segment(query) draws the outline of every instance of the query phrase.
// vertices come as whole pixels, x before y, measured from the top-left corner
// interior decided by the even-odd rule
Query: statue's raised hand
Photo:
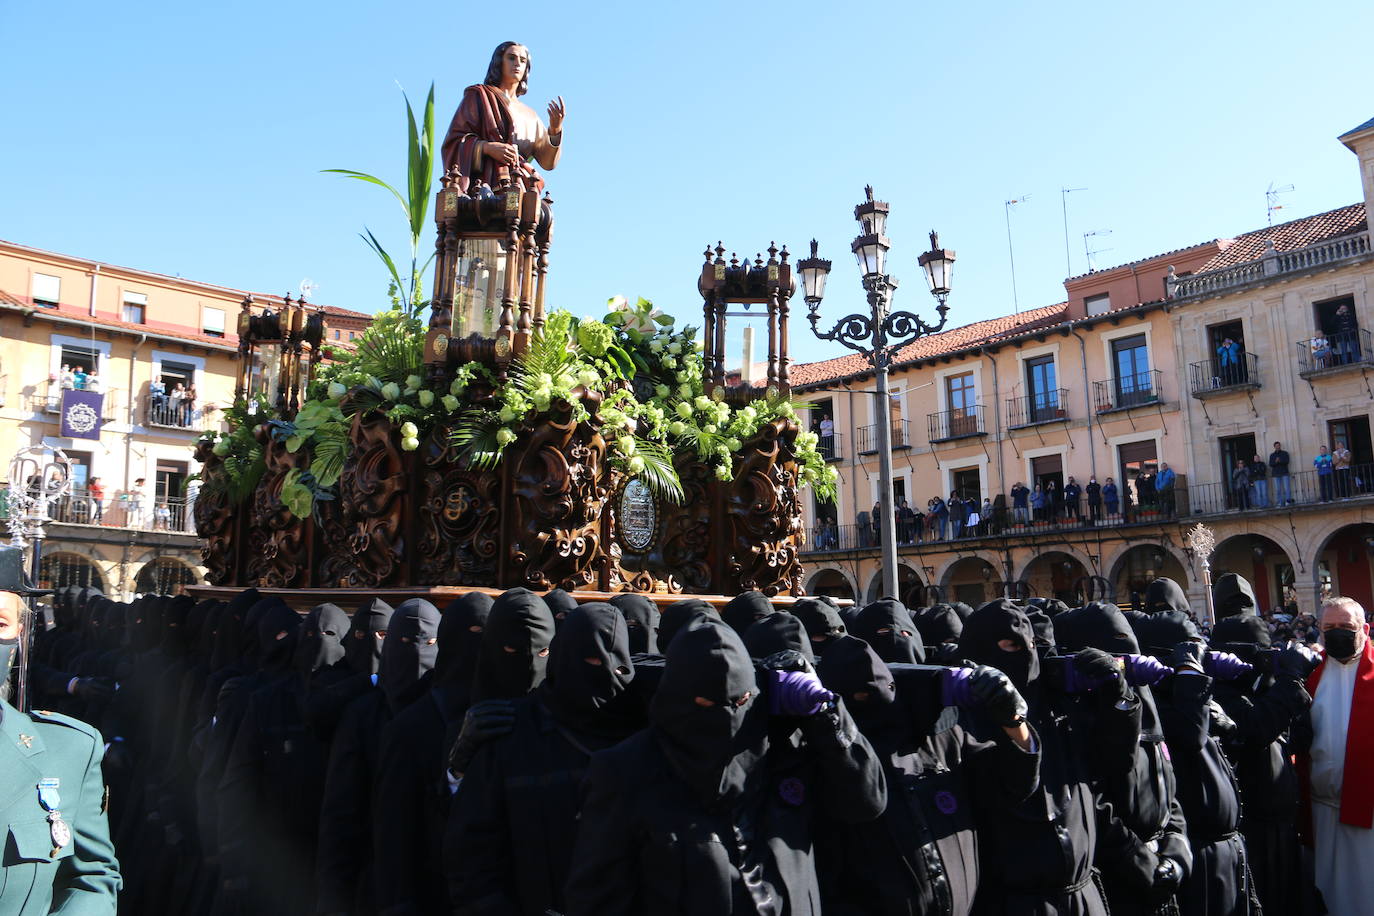
[[[566,112],[566,107],[563,99],[560,95],[556,100],[550,102],[548,106],[548,130],[550,134],[557,134],[561,133]]]

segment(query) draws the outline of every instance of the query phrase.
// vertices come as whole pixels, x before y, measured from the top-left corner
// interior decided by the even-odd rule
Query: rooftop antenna
[[[1087,262],[1088,272],[1094,272],[1095,268],[1093,259],[1095,255],[1103,252],[1113,250],[1110,248],[1090,248],[1090,239],[1096,237],[1104,237],[1112,234],[1112,230],[1107,229],[1103,230],[1095,230],[1083,233],[1085,253]]]
[[[1031,195],[1023,194],[1020,198],[1004,201],[1004,208],[1008,240],[1009,254],[1013,292],[1014,312],[1019,315],[1019,301],[1017,292],[1012,235],[1010,221],[1010,211],[1013,206],[1028,201]]]
[[[1280,187],[1275,187],[1275,183],[1271,182],[1266,192],[1267,216],[1269,226],[1272,226],[1274,210],[1283,209],[1283,205],[1277,202],[1279,195],[1291,192],[1295,190],[1295,186],[1291,183]]]
[[[1066,269],[1065,278],[1073,276],[1070,257],[1069,231],[1067,213],[1067,195],[1074,192],[1087,191],[1086,187],[1078,188],[1061,188],[1061,201],[1063,212],[1063,216],[1066,258]]]

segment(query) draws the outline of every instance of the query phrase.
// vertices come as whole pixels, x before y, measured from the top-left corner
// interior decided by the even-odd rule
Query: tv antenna
[[[1032,195],[1024,193],[1020,198],[1004,201],[1004,208],[1008,240],[1009,254],[1013,292],[1014,312],[1019,315],[1019,301],[1017,291],[1014,258],[1014,252],[1010,220],[1010,211],[1013,206],[1028,201]]]
[[[1067,213],[1067,194],[1075,192],[1086,191],[1087,187],[1081,187],[1077,188],[1061,188],[1061,201],[1063,213],[1063,218],[1066,256],[1066,278],[1072,276],[1072,272],[1070,255],[1069,232]]]
[[[1279,195],[1288,193],[1295,190],[1295,186],[1291,183],[1280,187],[1275,187],[1275,183],[1271,182],[1266,192],[1267,218],[1269,226],[1272,226],[1273,216],[1275,210],[1283,209],[1283,205],[1278,202]]]
[[[1095,255],[1103,252],[1113,250],[1112,248],[1091,248],[1089,240],[1095,237],[1104,237],[1112,234],[1112,230],[1108,229],[1090,231],[1083,234],[1084,242],[1085,254],[1087,262],[1088,272],[1096,270],[1093,259]]]
[[[302,299],[311,299],[315,290],[319,289],[319,285],[307,277],[302,279],[299,285],[300,294]]]

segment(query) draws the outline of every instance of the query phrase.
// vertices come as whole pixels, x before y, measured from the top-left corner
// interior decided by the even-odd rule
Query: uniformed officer
[[[56,913],[84,916],[115,915],[121,880],[108,830],[101,765],[104,741],[94,728],[63,715],[40,711],[22,713],[8,702],[8,677],[17,655],[21,630],[21,604],[17,594],[0,590],[0,685],[0,749],[0,828],[4,829],[3,866],[0,870],[0,916],[23,916]]]

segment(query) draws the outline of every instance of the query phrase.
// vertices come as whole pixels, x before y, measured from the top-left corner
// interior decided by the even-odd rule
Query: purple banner
[[[60,412],[61,420],[60,435],[70,438],[99,439],[103,418],[103,393],[82,390],[66,389],[62,391]]]

